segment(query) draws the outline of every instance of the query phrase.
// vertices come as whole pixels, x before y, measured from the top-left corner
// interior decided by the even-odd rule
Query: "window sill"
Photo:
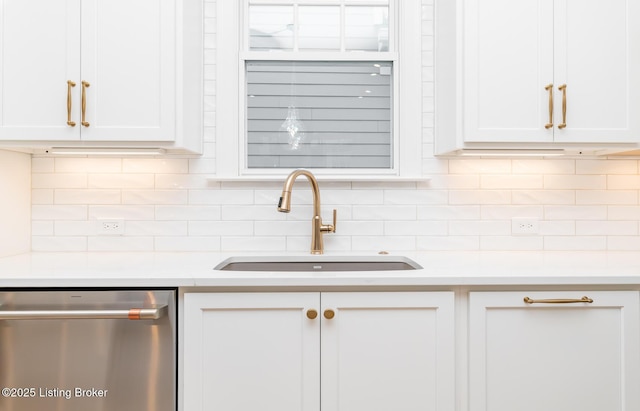
[[[333,182],[376,182],[393,183],[416,182],[426,182],[432,179],[428,176],[422,176],[410,177],[400,176],[378,175],[330,175],[314,174],[318,181]],[[211,182],[281,182],[285,180],[288,174],[280,175],[255,175],[233,176],[208,176],[207,180]]]

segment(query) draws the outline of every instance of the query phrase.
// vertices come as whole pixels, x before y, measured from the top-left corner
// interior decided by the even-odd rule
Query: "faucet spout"
[[[311,185],[313,196],[313,206],[312,231],[311,254],[323,254],[324,250],[323,241],[323,232],[336,232],[336,209],[333,210],[333,225],[326,225],[322,224],[319,186],[316,178],[310,171],[303,169],[298,169],[290,173],[285,180],[281,196],[277,208],[279,212],[289,213],[291,209],[291,193],[296,179],[300,176],[305,176]]]

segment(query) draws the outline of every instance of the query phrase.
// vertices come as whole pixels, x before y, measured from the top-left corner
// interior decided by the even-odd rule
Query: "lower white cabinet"
[[[469,303],[469,411],[535,411],[542,410],[627,411],[640,409],[640,331],[639,293],[635,291],[577,292],[471,292]],[[586,296],[593,302],[570,302]]]
[[[454,411],[455,405],[454,292],[259,292],[255,293],[184,293],[183,383],[183,411],[211,410],[255,411],[390,411]]]

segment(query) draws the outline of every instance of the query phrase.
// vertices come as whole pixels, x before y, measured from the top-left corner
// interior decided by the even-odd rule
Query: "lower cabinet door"
[[[259,293],[184,293],[181,396],[184,411],[330,411],[454,411],[454,297],[452,292],[315,292],[303,293],[287,292]]]
[[[470,292],[469,343],[469,381],[470,411],[532,411],[547,410],[620,411],[639,410],[640,362],[640,322],[639,293],[630,291],[592,292]]]
[[[320,410],[319,389],[319,371],[320,333],[319,318],[310,318],[319,307],[319,293],[186,293],[184,297],[183,370],[182,384],[184,411],[316,411]]]
[[[451,411],[455,410],[454,375],[454,296],[452,292],[334,292],[321,294],[322,316],[321,336],[322,340],[321,402],[323,411]]]

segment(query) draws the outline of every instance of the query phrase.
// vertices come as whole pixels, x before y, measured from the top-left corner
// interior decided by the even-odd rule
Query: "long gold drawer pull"
[[[67,125],[75,128],[76,124],[74,121],[71,121],[72,109],[72,95],[71,88],[76,86],[76,83],[68,79],[67,83],[68,87],[67,88]]]
[[[546,129],[549,129],[553,127],[553,84],[548,84],[545,88],[549,93],[549,122],[545,126]]]
[[[562,96],[562,123],[558,125],[558,129],[563,129],[567,127],[566,120],[567,98],[567,91],[566,93],[567,85],[565,84],[562,85],[557,88],[563,93]]]
[[[86,88],[90,87],[90,83],[86,82],[87,81],[82,81],[82,105],[81,124],[85,127],[89,127],[90,123],[86,121]]]
[[[535,304],[539,303],[548,304],[558,304],[579,303],[593,303],[593,299],[589,298],[590,297],[584,296],[579,299],[545,299],[535,300],[525,296],[524,298],[524,302],[530,304]]]

